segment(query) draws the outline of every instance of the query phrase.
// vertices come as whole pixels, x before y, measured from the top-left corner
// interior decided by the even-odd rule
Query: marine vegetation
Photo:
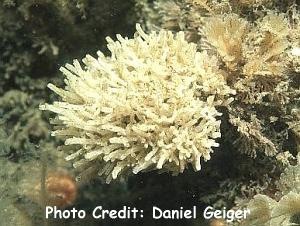
[[[58,129],[52,135],[65,137],[65,144],[72,150],[68,160],[75,160],[75,167],[107,176],[107,182],[117,177],[119,173],[131,168],[134,173],[155,168],[175,173],[182,172],[190,161],[196,170],[200,170],[200,156],[209,161],[212,147],[218,147],[216,139],[220,137],[220,114],[215,107],[224,107],[227,117],[225,139],[231,139],[241,152],[255,158],[258,151],[268,156],[279,155],[291,147],[285,147],[285,142],[295,140],[299,135],[295,129],[298,118],[294,116],[296,103],[299,98],[299,87],[295,74],[298,70],[299,57],[295,57],[290,51],[297,46],[298,38],[294,34],[299,28],[299,15],[294,12],[291,20],[283,13],[267,11],[257,19],[255,23],[234,13],[226,13],[206,15],[201,19],[197,28],[200,39],[197,45],[187,42],[182,31],[174,35],[163,30],[158,33],[152,32],[148,36],[137,26],[138,31],[133,39],[117,36],[118,41],[114,42],[108,37],[108,48],[111,52],[111,57],[105,57],[103,53],[98,52],[98,60],[88,55],[83,61],[84,69],[76,59],[72,65],[68,64],[60,70],[67,76],[65,91],[51,84],[48,87],[62,97],[62,102],[56,102],[52,105],[42,105],[40,109],[53,111],[58,114],[57,120],[52,120]],[[199,2],[195,2],[188,6],[197,9]]]
[[[222,117],[222,136],[221,147],[226,144],[225,148],[230,148],[244,154],[248,155],[258,163],[263,159],[272,164],[277,170],[265,174],[265,184],[259,183],[258,177],[252,177],[252,182],[247,184],[246,193],[236,196],[235,203],[243,202],[254,197],[249,205],[255,212],[244,225],[287,225],[299,223],[299,191],[289,189],[290,193],[283,193],[281,188],[276,185],[286,178],[284,173],[279,179],[279,172],[286,171],[293,168],[295,158],[299,152],[299,143],[300,139],[299,128],[299,89],[300,85],[299,74],[300,56],[299,52],[300,40],[300,24],[299,5],[294,1],[262,1],[258,0],[249,1],[179,0],[170,1],[155,0],[153,1],[136,1],[137,7],[141,22],[147,30],[155,30],[166,29],[174,32],[183,31],[188,41],[196,43],[199,51],[207,51],[209,55],[216,56],[228,86],[236,92],[234,99],[228,106]],[[296,179],[289,176],[286,182],[292,188]],[[241,167],[240,174],[247,173],[246,167]],[[293,171],[296,178],[300,175],[300,171]],[[244,184],[240,178],[235,182]],[[224,193],[220,189],[218,193]]]
[[[114,41],[108,38],[108,48],[111,52],[111,57],[105,57],[102,52],[98,52],[98,60],[88,55],[83,61],[84,65],[83,69],[76,59],[72,65],[68,64],[60,70],[67,76],[65,91],[51,84],[47,86],[63,98],[61,102],[55,102],[51,105],[41,105],[41,110],[49,110],[58,114],[57,118],[51,122],[58,128],[51,135],[64,137],[65,143],[71,151],[66,160],[73,160],[75,168],[80,168],[107,176],[107,182],[116,178],[122,172],[131,169],[134,173],[155,168],[170,171],[174,174],[184,171],[188,163],[192,163],[195,170],[201,170],[200,157],[208,161],[213,147],[218,147],[216,139],[220,137],[220,122],[217,118],[222,114],[216,110],[216,106],[227,105],[233,100],[228,96],[235,93],[226,84],[225,79],[219,71],[214,57],[209,57],[206,52],[196,52],[196,45],[185,41],[183,33],[174,34],[163,30],[159,33],[153,32],[147,36],[137,24],[137,31],[133,39],[128,39],[117,35],[118,41]]]
[[[252,200],[248,203],[248,207],[251,212],[250,216],[240,225],[260,225],[264,226],[275,225],[299,225],[300,209],[300,155],[298,155],[297,161],[297,165],[290,165],[285,169],[280,178],[277,185],[279,191],[278,192],[277,197],[272,198],[266,195],[259,194],[254,196]]]
[[[17,225],[100,225],[96,220],[88,217],[82,221],[72,220],[61,221],[43,220],[42,209],[46,204],[55,204],[63,208],[75,206],[89,210],[95,205],[103,204],[116,209],[120,207],[120,203],[142,207],[149,214],[152,204],[159,205],[167,209],[196,205],[200,211],[209,205],[218,208],[236,209],[246,207],[251,209],[251,215],[244,221],[234,221],[232,225],[259,226],[283,226],[300,224],[299,191],[300,112],[299,108],[300,86],[300,21],[299,4],[293,0],[135,0],[128,1],[64,0],[5,0],[0,3],[0,144],[0,179],[5,182],[0,184],[0,204],[8,207],[6,212],[0,212],[0,218]],[[196,221],[173,221],[163,225],[210,225],[226,223],[217,219],[208,222]],[[142,224],[152,226],[158,223],[146,214]],[[120,225],[117,221],[103,221],[103,225]],[[141,225],[137,220],[123,225]]]
[[[299,110],[296,103],[299,99],[299,55],[295,49],[299,49],[300,39],[298,34],[300,29],[300,17],[298,11],[298,6],[288,1],[284,2],[278,1],[220,1],[194,1],[190,0],[178,1],[162,1],[158,0],[153,2],[137,1],[137,5],[142,12],[141,20],[149,30],[163,28],[176,32],[180,30],[185,32],[187,40],[197,43],[200,51],[207,50],[209,54],[217,57],[220,68],[229,86],[236,91],[235,100],[228,109],[230,126],[228,131],[229,139],[234,139],[240,151],[254,157],[260,151],[267,155],[274,155],[284,149],[284,142],[292,138],[291,133],[299,137],[293,126],[298,124],[294,113]]]

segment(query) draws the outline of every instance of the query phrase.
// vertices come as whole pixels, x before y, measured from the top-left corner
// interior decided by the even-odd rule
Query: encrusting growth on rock
[[[162,29],[159,33],[153,32],[147,35],[137,23],[137,31],[132,39],[124,38],[117,34],[117,41],[107,38],[108,48],[111,52],[111,56],[107,57],[100,51],[97,59],[88,55],[83,60],[84,68],[76,59],[72,65],[68,64],[60,70],[66,75],[66,86],[64,90],[51,84],[47,86],[61,97],[62,101],[41,105],[40,109],[55,112],[58,116],[51,122],[56,126],[51,135],[63,137],[70,153],[66,160],[74,161],[74,168],[79,168],[83,175],[87,172],[93,172],[105,176],[108,183],[127,171],[137,173],[141,171],[157,169],[177,174],[183,171],[190,162],[197,172],[201,167],[200,160],[209,160],[214,147],[219,147],[216,139],[220,137],[220,122],[218,118],[221,114],[215,107],[221,105],[226,106],[233,100],[229,96],[236,93],[226,83],[216,58],[204,52],[198,52],[195,44],[186,42],[183,32],[179,32],[175,35]]]

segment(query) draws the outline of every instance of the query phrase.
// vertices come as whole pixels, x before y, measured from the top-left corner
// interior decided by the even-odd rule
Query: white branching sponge
[[[219,146],[215,139],[220,137],[220,121],[216,118],[221,115],[215,108],[216,105],[227,105],[232,99],[227,97],[234,92],[227,85],[219,69],[217,60],[208,56],[205,52],[201,53],[196,51],[196,45],[188,43],[181,32],[176,35],[163,30],[158,33],[145,34],[139,25],[133,39],[124,38],[117,34],[117,42],[107,37],[108,47],[112,55],[106,58],[101,51],[96,59],[88,55],[83,59],[84,67],[77,60],[61,69],[65,76],[65,89],[59,88],[52,84],[47,86],[60,96],[62,101],[41,105],[40,109],[55,112],[58,117],[51,122],[57,126],[51,135],[63,137],[70,153],[66,160],[73,160],[75,168],[79,168],[84,172],[95,172],[106,177],[108,183],[122,173],[129,171],[136,173],[146,170],[160,169],[176,174],[183,171],[190,162],[195,170],[200,170],[200,159],[209,160],[214,147]]]

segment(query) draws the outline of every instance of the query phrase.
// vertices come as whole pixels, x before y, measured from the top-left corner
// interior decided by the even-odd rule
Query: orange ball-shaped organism
[[[62,208],[73,204],[77,196],[77,193],[78,187],[74,178],[66,173],[62,172],[56,172],[52,173],[49,173],[47,177],[46,176],[45,187],[46,195],[47,199],[46,200],[48,205],[60,207]]]

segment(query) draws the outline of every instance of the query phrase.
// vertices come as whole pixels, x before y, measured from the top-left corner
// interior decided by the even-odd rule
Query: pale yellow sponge
[[[117,34],[117,41],[107,38],[108,48],[111,52],[111,56],[107,57],[100,51],[97,59],[89,55],[83,59],[84,67],[80,65],[79,61],[75,60],[72,65],[68,64],[60,69],[66,77],[65,82],[66,86],[63,90],[50,83],[48,87],[60,96],[62,101],[41,105],[40,109],[55,112],[58,117],[51,122],[56,125],[52,135],[63,137],[65,141],[65,148],[69,155],[66,160],[74,161],[74,168],[79,168],[83,175],[93,172],[106,177],[108,183],[122,173],[131,171],[135,173],[147,170],[159,169],[176,174],[183,171],[190,162],[196,171],[201,169],[200,159],[209,160],[214,147],[218,147],[216,139],[220,137],[220,121],[216,118],[221,115],[214,106],[228,104],[231,100],[228,96],[235,93],[227,85],[219,69],[216,58],[209,57],[206,52],[201,53],[196,51],[196,45],[186,42],[182,31],[175,35],[163,30],[158,33],[145,34],[137,24],[137,31],[132,39],[124,38]]]

